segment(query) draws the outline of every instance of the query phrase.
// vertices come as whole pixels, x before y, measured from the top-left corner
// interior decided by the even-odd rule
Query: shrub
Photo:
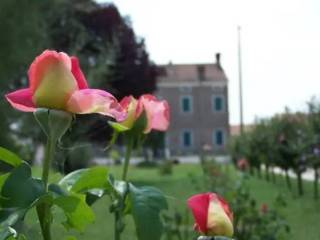
[[[93,157],[93,152],[91,148],[91,145],[86,145],[88,146],[83,146],[75,148],[71,150],[64,150],[63,152],[68,151],[65,155],[64,161],[59,163],[61,165],[58,167],[60,171],[64,173],[68,173],[75,170],[88,167]],[[59,155],[64,155],[60,151]]]
[[[164,160],[159,166],[159,171],[160,175],[172,175],[173,171],[173,164],[174,164],[173,160]]]

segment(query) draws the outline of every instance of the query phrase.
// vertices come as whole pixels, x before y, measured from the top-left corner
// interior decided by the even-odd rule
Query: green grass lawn
[[[312,183],[305,183],[306,192],[305,196],[301,198],[297,197],[296,192],[289,192],[282,177],[278,177],[277,184],[270,183],[252,176],[248,182],[251,190],[251,195],[258,199],[258,204],[262,203],[266,203],[271,205],[276,196],[280,193],[284,195],[288,205],[286,209],[283,209],[283,213],[286,217],[291,227],[291,235],[287,238],[292,240],[313,239],[315,240],[320,239],[320,201],[314,201],[312,195]],[[129,171],[129,180],[133,182],[137,185],[151,185],[157,187],[163,191],[167,198],[171,210],[176,209],[183,212],[186,212],[186,199],[191,195],[197,193],[197,187],[191,182],[190,173],[196,178],[200,178],[202,171],[200,165],[174,165],[173,174],[168,176],[161,176],[157,168],[145,169],[132,167]],[[64,217],[58,210],[55,210],[55,222],[53,226],[53,239],[63,239],[64,236],[73,235],[80,239],[86,240],[93,239],[102,239],[113,240],[113,219],[108,210],[109,200],[106,196],[104,199],[98,201],[94,206],[96,217],[95,223],[89,226],[84,234],[79,234],[72,231],[68,232],[59,224],[55,223],[58,221],[63,221]],[[30,239],[34,240],[41,239],[35,212],[27,215],[27,224],[23,227]],[[126,229],[123,235],[123,240],[135,240],[134,226],[132,221],[129,216],[126,220]],[[119,178],[121,171],[121,167],[110,167],[110,172]],[[52,180],[56,181],[60,175],[53,175]],[[237,173],[231,169],[230,174],[236,175]],[[35,169],[36,174],[40,171]]]
[[[261,203],[266,203],[271,205],[278,194],[282,194],[285,198],[288,206],[282,210],[291,228],[290,239],[295,240],[310,239],[320,239],[320,199],[316,201],[313,198],[313,182],[304,181],[305,195],[302,197],[298,197],[296,185],[296,180],[292,179],[293,188],[290,192],[286,185],[284,178],[278,175],[275,184],[253,176],[248,182],[253,196]]]

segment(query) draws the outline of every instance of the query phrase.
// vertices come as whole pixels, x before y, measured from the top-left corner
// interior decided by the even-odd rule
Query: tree
[[[117,8],[113,4],[100,5],[92,0],[2,0],[0,4],[0,30],[2,34],[0,40],[0,92],[3,96],[10,89],[15,89],[27,85],[27,70],[32,60],[45,49],[53,49],[66,52],[80,58],[80,63],[89,83],[92,87],[104,89],[116,95],[119,99],[126,95],[131,94],[137,97],[144,93],[149,93],[155,91],[155,81],[157,73],[157,68],[150,60],[146,51],[144,41],[136,36],[128,19],[121,16]],[[0,127],[1,133],[0,144],[8,144],[10,139],[9,128],[9,123],[15,123],[15,132],[20,138],[27,138],[31,135],[36,139],[41,139],[41,133],[30,126],[33,122],[31,114],[22,114],[12,111],[7,111],[8,104],[4,99],[0,103],[2,113],[0,117]],[[80,131],[73,131],[70,135],[70,145],[75,141],[95,140],[106,142],[111,131],[108,127],[106,119],[96,116],[77,116],[78,122],[82,127]],[[36,143],[30,145],[36,147]]]
[[[87,30],[91,32],[95,37],[95,41],[92,42],[86,47],[91,49],[91,51],[100,51],[96,47],[98,41],[108,42],[113,51],[111,54],[112,59],[106,60],[108,71],[105,72],[104,77],[107,80],[98,87],[106,88],[110,86],[114,94],[120,99],[125,96],[130,95],[137,97],[145,93],[152,93],[155,89],[155,82],[157,75],[157,67],[149,59],[145,46],[144,40],[136,37],[128,19],[122,18],[117,9],[113,4],[107,4],[99,7],[93,11],[83,16],[82,20]],[[96,58],[94,55],[90,60],[96,62]]]
[[[309,164],[312,168],[314,171],[314,198],[318,200],[319,194],[318,186],[319,184],[319,179],[320,157],[320,108],[320,104],[315,101],[315,99],[312,99],[308,104],[308,126],[309,138],[311,142],[310,145],[309,160]]]
[[[3,95],[13,89],[15,89],[27,84],[27,79],[26,74],[28,66],[34,57],[44,46],[46,37],[43,33],[45,28],[42,16],[43,1],[39,0],[2,0],[0,3],[0,30],[1,34],[0,41],[0,93],[1,97],[0,104],[1,111],[0,118],[0,129],[1,133],[0,140],[0,145],[5,146],[12,150],[16,144],[10,133],[10,125],[15,128],[18,127],[15,120],[19,117],[24,118],[24,116],[21,117],[17,112],[10,110],[8,102],[4,99]]]

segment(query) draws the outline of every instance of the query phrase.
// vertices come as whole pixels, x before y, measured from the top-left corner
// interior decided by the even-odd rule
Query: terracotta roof
[[[170,64],[165,65],[160,65],[161,73],[157,80],[160,82],[166,82],[170,81],[175,82],[187,82],[210,81],[226,81],[227,78],[220,64],[215,63],[203,64]]]

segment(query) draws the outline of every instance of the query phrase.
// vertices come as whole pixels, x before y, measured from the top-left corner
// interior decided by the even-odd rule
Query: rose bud
[[[193,196],[188,199],[187,203],[189,207],[192,211],[195,222],[195,230],[201,234],[207,236],[221,236],[232,237],[233,233],[233,226],[232,222],[233,220],[233,216],[231,211],[228,205],[225,200],[215,193],[205,193],[199,194]]]

